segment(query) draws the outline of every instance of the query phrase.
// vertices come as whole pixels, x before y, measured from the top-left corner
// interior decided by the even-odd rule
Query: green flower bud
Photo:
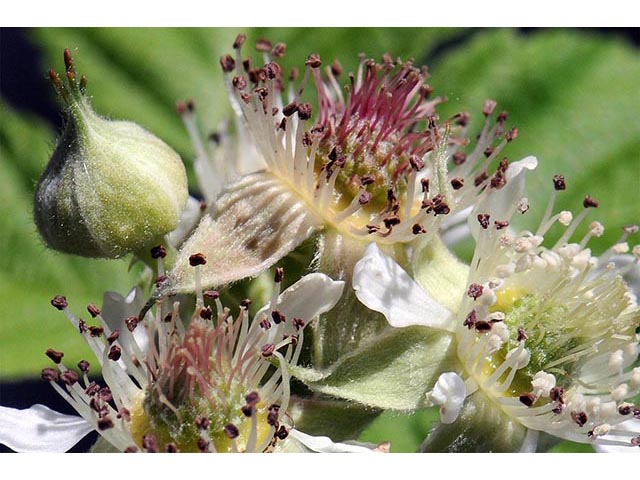
[[[175,229],[188,196],[186,171],[179,155],[161,140],[133,122],[108,120],[95,113],[85,93],[86,77],[77,77],[69,50],[65,50],[66,85],[53,70],[48,71],[51,79],[65,105],[66,124],[64,132],[38,184],[35,194],[34,218],[41,235],[48,247],[67,253],[90,257],[116,258],[152,245],[163,235]]]

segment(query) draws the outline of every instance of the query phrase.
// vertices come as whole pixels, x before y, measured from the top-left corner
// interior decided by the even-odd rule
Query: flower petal
[[[457,374],[453,372],[445,372],[439,377],[433,390],[427,394],[427,398],[435,405],[440,405],[440,419],[443,424],[451,424],[456,420],[464,402],[466,395],[466,388],[464,380]]]
[[[333,308],[340,298],[344,288],[344,281],[335,281],[326,275],[319,273],[311,273],[303,277],[284,291],[279,297],[275,307],[287,318],[299,318],[308,322]],[[259,318],[269,309],[269,305],[265,305],[253,318]]]
[[[29,408],[22,410],[0,406],[0,442],[17,452],[28,452],[39,453],[43,452],[56,453],[66,452],[94,429],[89,423],[79,416],[65,415],[50,409],[44,405],[36,404]]]
[[[114,292],[104,292],[101,315],[111,330],[118,330],[125,333],[126,327],[125,320],[130,317],[137,316],[145,304],[146,300],[140,287],[134,287],[126,297]],[[133,347],[130,343],[133,337],[139,349],[143,352],[147,352],[149,341],[146,328],[136,328],[133,332],[132,336],[124,334],[120,336],[119,341],[124,348],[129,352],[134,351]],[[124,367],[124,363],[120,364]]]
[[[338,443],[334,443],[329,437],[321,436],[312,436],[297,430],[293,429],[289,431],[289,437],[299,442],[302,446],[302,450],[319,453],[373,453],[380,450],[375,449],[381,447],[376,447],[372,448],[367,446],[354,444]]]
[[[390,325],[394,327],[406,327],[412,325],[420,325],[443,330],[453,331],[452,318],[451,312],[430,296],[392,259],[380,251],[376,244],[372,243],[367,248],[363,257],[355,266],[353,276],[353,288],[358,299],[369,308],[384,314]]]

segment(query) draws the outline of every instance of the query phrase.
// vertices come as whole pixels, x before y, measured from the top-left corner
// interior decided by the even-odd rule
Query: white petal
[[[326,275],[321,273],[311,273],[303,277],[297,282],[288,288],[279,296],[276,308],[288,318],[298,318],[302,319],[307,323],[321,314],[325,313],[335,306],[342,294],[344,287],[344,281],[335,281]],[[255,317],[258,318],[270,307],[267,305],[261,309]]]
[[[311,436],[297,430],[293,429],[289,431],[289,436],[302,444],[307,449],[313,452],[322,453],[373,453],[374,449],[365,446],[342,443],[334,443],[329,437],[319,436]]]
[[[353,277],[353,288],[358,299],[369,308],[382,313],[392,327],[405,327],[413,325],[420,325],[443,330],[453,331],[451,312],[426,293],[394,260],[382,253],[374,242],[368,246],[362,259],[358,261],[354,268]]]
[[[443,424],[448,424],[452,423],[456,420],[464,402],[466,395],[466,386],[464,381],[460,376],[453,372],[445,372],[439,377],[433,390],[427,394],[428,399],[435,405],[440,405],[440,419]]]
[[[61,453],[67,451],[93,430],[92,426],[81,417],[62,414],[50,409],[43,405],[36,404],[29,408],[22,410],[0,406],[0,442],[16,452],[53,453]]]
[[[130,317],[138,315],[146,302],[141,287],[134,287],[126,297],[114,292],[104,292],[101,315],[111,330],[118,330],[122,332],[126,329],[125,320]],[[149,341],[146,328],[136,328],[133,333],[133,336],[139,349],[146,353]],[[130,344],[130,336],[121,334],[118,340],[127,351],[132,352],[133,348]]]
[[[598,438],[594,443],[595,450],[599,453],[640,453],[640,448],[631,444],[630,440],[633,436],[640,435],[640,422],[636,419],[629,419],[615,426],[615,430],[625,432],[625,434],[618,434],[612,433]]]
[[[537,158],[530,156],[519,161],[511,163],[506,172],[507,183],[504,187],[498,190],[492,190],[476,207],[473,213],[469,216],[468,221],[469,227],[475,239],[480,227],[477,220],[477,214],[482,213],[486,213],[490,214],[493,220],[510,220],[506,218],[508,210],[524,196],[525,190],[525,175],[528,170],[534,170],[537,166]]]
[[[195,229],[198,225],[202,216],[202,205],[200,201],[193,197],[189,196],[186,205],[181,214],[177,228],[168,234],[169,244],[176,248],[179,248]]]

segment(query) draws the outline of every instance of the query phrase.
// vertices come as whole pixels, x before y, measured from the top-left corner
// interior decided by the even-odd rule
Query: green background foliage
[[[533,207],[522,226],[533,226],[542,215],[555,173],[565,174],[569,189],[559,197],[558,209],[579,210],[585,193],[600,200],[600,207],[590,218],[600,220],[607,228],[604,236],[592,242],[594,250],[599,253],[619,237],[622,225],[640,222],[640,98],[637,87],[640,65],[637,48],[620,39],[597,31],[545,29],[526,33],[512,29],[388,28],[315,29],[285,28],[246,28],[248,53],[256,39],[263,37],[289,45],[284,67],[301,66],[309,53],[318,52],[327,65],[338,57],[346,72],[356,70],[359,52],[377,58],[385,52],[429,66],[434,94],[447,97],[447,102],[439,111],[442,119],[464,109],[472,114],[472,127],[479,130],[482,104],[487,97],[497,100],[499,109],[509,110],[509,124],[518,127],[521,135],[504,153],[513,161],[532,154],[541,161],[538,170],[529,177],[529,196]],[[51,308],[48,301],[56,294],[65,294],[76,314],[83,314],[86,303],[100,303],[103,291],[114,290],[125,294],[135,282],[138,272],[129,272],[127,260],[105,261],[76,258],[46,250],[32,223],[32,197],[35,184],[52,150],[60,128],[30,114],[19,112],[0,98],[0,197],[4,214],[0,216],[0,312],[0,383],[38,377],[40,369],[48,363],[43,353],[49,346],[65,352],[69,365],[90,354],[63,315]],[[44,73],[50,68],[63,70],[62,50],[71,48],[79,71],[87,75],[95,109],[104,116],[136,121],[172,145],[189,165],[194,152],[175,110],[176,100],[194,98],[204,133],[216,128],[230,114],[218,61],[219,56],[230,51],[237,29],[190,29],[70,28],[29,30],[29,38],[43,57],[41,87],[54,95]],[[435,417],[433,410],[410,415],[384,413],[362,436],[368,441],[392,440],[392,451],[415,451]],[[584,451],[584,447],[564,443],[556,451]],[[466,245],[458,250],[461,256],[470,254]]]

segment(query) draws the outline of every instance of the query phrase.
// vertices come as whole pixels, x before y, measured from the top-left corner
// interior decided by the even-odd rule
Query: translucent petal
[[[375,243],[367,247],[364,257],[355,265],[353,277],[353,288],[358,299],[366,306],[385,315],[390,325],[394,327],[406,327],[412,325],[420,325],[442,330],[453,331],[452,318],[451,312],[426,293],[394,260],[382,253]]]
[[[39,453],[43,452],[60,453],[67,451],[93,430],[92,426],[81,417],[62,414],[43,405],[37,404],[29,408],[22,410],[0,406],[0,442],[17,452],[30,452]]]

